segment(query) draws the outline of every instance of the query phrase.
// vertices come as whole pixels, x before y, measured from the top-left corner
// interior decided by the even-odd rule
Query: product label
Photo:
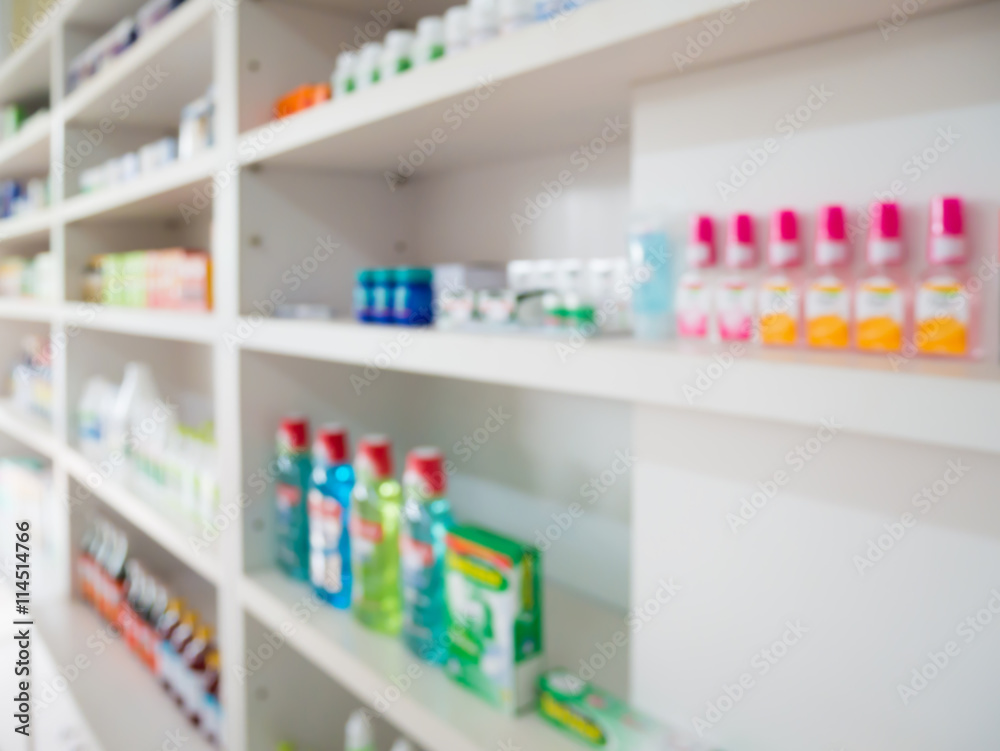
[[[718,327],[721,338],[725,340],[749,340],[751,336],[754,305],[754,299],[753,291],[745,281],[738,279],[730,279],[724,281],[718,289],[717,300]]]
[[[795,343],[798,335],[798,300],[790,281],[782,276],[765,282],[760,294],[760,329],[762,343],[766,345],[790,345]]]
[[[855,302],[856,336],[857,345],[859,349],[870,351],[891,352],[900,350],[902,345],[905,310],[903,292],[894,281],[887,277],[873,277],[862,282],[858,289]]]
[[[400,551],[404,568],[415,569],[429,568],[434,565],[434,550],[431,544],[413,539],[410,535],[401,534],[400,539]]]
[[[915,342],[920,353],[957,356],[966,354],[968,346],[968,328],[970,317],[968,301],[963,292],[961,284],[955,279],[947,277],[936,277],[924,282],[918,291],[915,308]]]
[[[846,348],[849,343],[849,327],[850,305],[849,293],[843,282],[835,277],[824,277],[811,284],[807,292],[805,304],[806,329],[808,344],[813,347],[832,348]]]
[[[363,519],[355,515],[350,522],[352,545],[352,550],[356,551],[361,559],[367,558],[374,554],[375,548],[383,539],[383,527],[380,522]]]
[[[707,337],[711,302],[709,287],[700,277],[683,277],[678,290],[676,307],[678,334],[683,337],[703,339]]]
[[[287,511],[298,506],[301,501],[301,489],[295,486],[279,482],[276,486],[276,500],[279,511]]]

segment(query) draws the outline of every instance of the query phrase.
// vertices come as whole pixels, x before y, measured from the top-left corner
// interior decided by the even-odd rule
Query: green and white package
[[[542,658],[541,559],[537,548],[479,528],[460,526],[449,531],[447,538],[445,585],[449,621],[447,675],[509,714],[534,706]]]
[[[698,751],[704,747],[691,738],[684,738],[651,718],[634,710],[624,701],[584,681],[564,669],[553,669],[542,675],[539,681],[539,711],[542,717],[589,747],[625,751]]]

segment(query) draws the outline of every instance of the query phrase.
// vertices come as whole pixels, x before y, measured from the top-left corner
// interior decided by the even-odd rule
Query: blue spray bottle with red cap
[[[348,524],[351,491],[354,484],[354,472],[349,459],[348,432],[341,425],[325,425],[318,429],[313,445],[313,463],[308,498],[308,515],[311,582],[318,596],[335,607],[345,609],[350,608],[352,584]]]
[[[306,497],[311,465],[308,448],[309,425],[305,417],[295,416],[282,419],[277,436],[277,448],[275,496],[276,514],[277,561],[280,568],[291,577],[304,581],[309,580],[309,542]]]
[[[403,480],[403,507],[400,535],[400,547],[404,608],[402,629],[404,641],[413,653],[432,663],[443,664],[448,654],[446,637],[448,625],[444,578],[445,539],[452,522],[450,502],[446,497],[447,475],[443,453],[436,448],[418,447],[408,452]]]

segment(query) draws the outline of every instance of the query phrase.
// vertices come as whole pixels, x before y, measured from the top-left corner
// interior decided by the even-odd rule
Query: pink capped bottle
[[[964,228],[963,207],[961,199],[956,197],[939,197],[932,200],[930,232],[927,254],[927,268],[922,277],[915,296],[914,313],[915,328],[914,339],[918,353],[929,355],[955,357],[969,357],[975,347],[973,338],[976,301],[968,286],[968,273],[964,268],[968,259]]]
[[[818,276],[808,285],[804,303],[804,313],[807,344],[811,347],[834,349],[847,349],[850,343],[851,289],[847,274],[851,259],[850,248],[847,241],[844,208],[838,205],[829,205],[821,208],[819,213],[814,258]]]
[[[685,252],[686,263],[688,270],[681,276],[676,299],[676,311],[678,335],[683,338],[704,340],[708,338],[710,329],[711,305],[711,290],[708,279],[702,271],[715,265],[716,255],[713,220],[709,215],[692,215],[689,242]]]
[[[798,218],[793,210],[779,210],[772,215],[770,241],[768,247],[768,265],[772,272],[762,283],[759,296],[759,321],[761,341],[765,346],[793,346],[798,342],[800,331],[800,271],[803,261],[803,255],[798,233]]]
[[[859,350],[867,352],[899,352],[908,329],[906,279],[902,269],[905,258],[905,251],[901,235],[901,218],[898,204],[891,202],[874,203],[870,210],[871,222],[865,257],[865,268],[856,286],[854,305],[854,341]]]
[[[749,273],[757,265],[757,254],[753,218],[748,214],[737,214],[731,217],[725,255],[725,264],[730,271],[720,283],[716,292],[716,311],[719,336],[723,341],[745,341],[751,339],[754,316],[754,292]]]

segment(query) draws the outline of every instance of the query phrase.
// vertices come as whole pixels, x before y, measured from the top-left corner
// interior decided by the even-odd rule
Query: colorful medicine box
[[[510,715],[534,706],[542,659],[541,559],[537,548],[479,528],[458,526],[447,534],[445,587],[449,620],[447,674],[456,681]]]
[[[552,669],[541,676],[539,682],[539,713],[549,722],[589,747],[633,751],[694,751],[702,748],[697,742],[682,738],[663,725],[631,708],[626,702],[584,681],[564,669]]]

